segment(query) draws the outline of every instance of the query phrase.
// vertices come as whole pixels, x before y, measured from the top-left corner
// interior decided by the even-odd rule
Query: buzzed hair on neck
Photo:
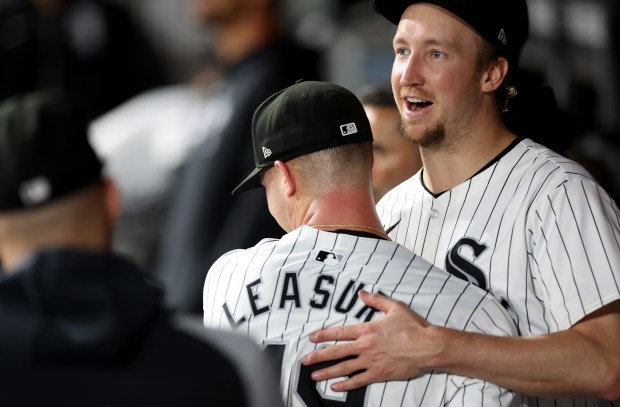
[[[347,144],[322,150],[293,159],[289,163],[304,179],[304,183],[311,193],[321,194],[337,188],[357,188],[366,185],[370,186],[372,163],[372,144],[368,141]]]

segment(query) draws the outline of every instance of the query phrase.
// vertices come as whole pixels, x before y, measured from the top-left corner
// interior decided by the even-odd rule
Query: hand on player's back
[[[404,380],[416,377],[424,372],[425,362],[436,355],[438,351],[438,343],[432,339],[432,326],[403,303],[386,297],[378,293],[371,294],[361,290],[358,295],[364,303],[385,313],[385,315],[373,321],[354,325],[334,327],[318,331],[312,334],[310,338],[312,342],[342,341],[347,340],[353,341],[327,347],[304,356],[303,363],[307,365],[353,356],[357,357],[314,372],[312,378],[317,381],[321,381],[346,376],[358,371],[363,372],[332,385],[333,391],[349,391],[372,383],[393,380]]]

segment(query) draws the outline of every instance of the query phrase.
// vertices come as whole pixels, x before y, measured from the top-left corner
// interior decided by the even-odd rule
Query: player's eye
[[[401,57],[406,56],[408,55],[408,51],[406,48],[402,47],[399,47],[395,49],[395,55]]]
[[[432,50],[430,54],[432,58],[436,58],[434,59],[440,58],[444,56],[444,53],[440,51],[436,50]]]

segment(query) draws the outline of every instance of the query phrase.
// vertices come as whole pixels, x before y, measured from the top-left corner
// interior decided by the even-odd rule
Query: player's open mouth
[[[405,100],[408,109],[412,111],[416,111],[421,110],[428,107],[432,105],[433,103],[431,102],[416,98],[412,97],[406,97]]]

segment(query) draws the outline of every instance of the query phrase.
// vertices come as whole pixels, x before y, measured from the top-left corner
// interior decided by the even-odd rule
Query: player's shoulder
[[[425,316],[432,323],[452,328],[505,336],[516,335],[516,326],[500,302],[490,293],[473,284],[444,271],[421,257],[414,254],[402,246],[402,250],[395,252],[388,267],[391,270],[407,270],[406,274],[398,281],[398,288],[392,295],[411,304],[412,308]]]
[[[569,197],[573,203],[590,201],[592,196],[598,201],[610,201],[609,195],[604,189],[582,165],[546,147],[528,139],[523,139],[512,154],[513,158],[517,156],[523,157],[516,166],[514,177],[515,182],[522,182],[528,187],[523,189],[527,195],[522,201],[532,208],[548,207],[551,202],[564,201]]]
[[[523,156],[526,157],[523,162],[532,176],[542,181],[550,179],[561,182],[583,182],[581,181],[596,183],[591,174],[580,164],[573,160],[530,139],[523,139],[519,144],[520,149],[523,150]]]
[[[219,266],[233,262],[235,262],[245,258],[250,258],[255,257],[257,253],[264,252],[268,252],[272,251],[274,246],[281,240],[273,238],[265,238],[260,241],[254,246],[249,248],[243,249],[234,249],[227,252],[220,256],[214,264],[214,266],[218,265]]]
[[[517,335],[517,329],[512,318],[499,300],[489,292],[470,282],[464,280],[444,271],[416,255],[416,258],[422,266],[426,263],[428,268],[422,284],[418,291],[418,295],[435,298],[434,302],[441,304],[442,313],[448,316],[443,326],[469,331],[505,336],[512,336]],[[429,320],[439,317],[431,312],[427,315]],[[439,322],[433,319],[434,324]]]

